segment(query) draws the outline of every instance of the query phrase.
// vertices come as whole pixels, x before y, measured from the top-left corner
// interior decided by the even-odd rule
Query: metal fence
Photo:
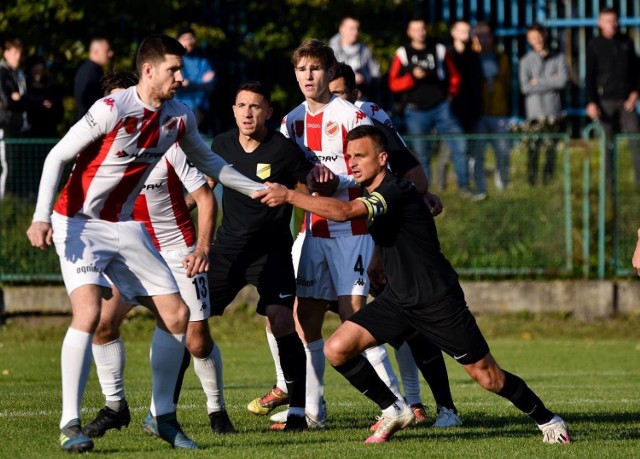
[[[530,133],[458,136],[469,146],[484,149],[488,195],[486,199],[476,201],[460,195],[452,168],[446,161],[449,136],[406,136],[409,144],[426,140],[434,150],[432,169],[438,173],[431,188],[443,198],[446,210],[436,219],[443,251],[462,275],[469,278],[522,277],[573,277],[596,278],[633,275],[630,263],[639,223],[637,213],[640,191],[635,179],[630,145],[639,140],[640,136],[619,135],[615,137],[614,150],[616,178],[612,193],[607,188],[604,164],[605,144],[599,125],[589,125],[583,132],[583,139],[571,139],[568,134]],[[0,146],[0,282],[60,281],[58,260],[54,249],[41,251],[31,247],[25,236],[34,208],[44,158],[56,140],[26,139],[6,139]],[[496,177],[497,171],[494,152],[496,142],[508,143],[510,183],[504,188]],[[540,150],[545,144],[553,146],[547,155],[540,154],[538,167],[541,172],[546,161],[553,160],[553,171],[545,181],[541,175],[532,185],[530,173],[532,147]]]

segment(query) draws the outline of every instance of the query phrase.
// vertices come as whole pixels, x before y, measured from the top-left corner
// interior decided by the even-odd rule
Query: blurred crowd
[[[388,75],[383,76],[373,51],[360,37],[360,20],[347,16],[340,23],[336,34],[328,41],[338,61],[348,64],[354,70],[361,100],[378,102],[393,113],[396,126],[412,138],[411,147],[436,189],[443,190],[449,182],[448,172],[451,165],[460,194],[475,201],[486,199],[488,193],[487,178],[491,179],[498,193],[509,187],[511,142],[503,134],[515,131],[524,135],[520,145],[527,153],[527,180],[530,185],[545,184],[552,180],[555,169],[557,142],[538,134],[566,132],[563,98],[570,76],[566,56],[551,46],[548,30],[536,23],[528,25],[526,35],[530,50],[519,59],[517,80],[524,104],[524,119],[516,125],[512,120],[512,68],[509,58],[496,43],[491,25],[484,22],[458,20],[449,25],[450,40],[444,43],[432,36],[428,24],[420,18],[408,20],[405,43],[391,57]],[[609,144],[608,177],[612,180],[612,137],[617,132],[640,133],[636,104],[640,86],[637,57],[633,43],[619,31],[617,11],[604,7],[598,17],[599,35],[588,43],[585,111],[589,119],[601,123]],[[23,44],[19,37],[5,40],[0,65],[0,129],[4,137],[56,137],[64,115],[62,92],[56,85],[46,61],[40,56],[25,56]],[[217,78],[213,63],[198,46],[198,40],[193,29],[185,26],[175,36],[186,49],[183,73],[185,81],[177,97],[195,113],[201,133],[212,134],[217,132],[211,97]],[[95,100],[101,97],[100,81],[114,57],[108,38],[96,37],[88,45],[88,58],[77,68],[74,84],[76,119],[81,118]],[[631,147],[636,180],[640,185],[640,144],[632,140]],[[443,142],[430,142],[428,135],[446,134]],[[485,165],[485,155],[492,152],[491,168]],[[391,98],[381,96],[390,92]]]

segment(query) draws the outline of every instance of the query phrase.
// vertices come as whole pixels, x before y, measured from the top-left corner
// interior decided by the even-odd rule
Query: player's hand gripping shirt
[[[360,196],[361,192],[360,186],[355,183],[352,178],[352,172],[346,156],[347,133],[357,126],[373,124],[365,113],[349,102],[335,96],[323,108],[313,114],[309,111],[306,101],[293,110],[282,120],[281,131],[284,135],[295,141],[303,150],[308,160],[314,164],[321,163],[337,175],[342,177],[341,182],[352,186],[339,187],[332,197],[345,201],[350,201]],[[303,231],[310,231],[315,237],[331,237],[367,234],[366,223],[362,220],[355,220],[341,223],[329,221],[306,211]]]
[[[54,197],[65,164],[76,158],[75,167],[53,210],[64,216],[82,218],[95,218],[114,222],[131,220],[134,201],[153,167],[173,144],[178,142],[191,162],[199,169],[222,183],[248,195],[265,187],[242,176],[208,148],[197,131],[194,115],[182,103],[172,100],[166,101],[158,108],[151,107],[140,101],[135,86],[97,101],[82,119],[76,123],[48,155],[44,165],[34,220],[48,222]]]
[[[184,153],[175,143],[152,170],[134,204],[133,216],[135,220],[143,222],[157,249],[161,251],[181,249],[193,246],[196,242],[196,233],[194,224],[184,198],[184,188],[189,192],[193,192],[206,184],[205,176],[188,162]]]

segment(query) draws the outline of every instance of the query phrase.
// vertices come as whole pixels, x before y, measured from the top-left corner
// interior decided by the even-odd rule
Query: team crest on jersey
[[[296,120],[294,124],[294,130],[297,137],[302,137],[304,134],[304,121],[302,120]]]
[[[124,128],[126,133],[131,135],[132,134],[136,131],[138,119],[135,117],[127,117],[124,121]]]
[[[340,131],[340,127],[338,123],[334,121],[328,121],[325,125],[324,130],[325,134],[329,137],[333,137],[339,133]]]
[[[257,163],[256,176],[260,178],[261,179],[265,180],[270,177],[271,173],[271,165],[269,164],[261,163]]]

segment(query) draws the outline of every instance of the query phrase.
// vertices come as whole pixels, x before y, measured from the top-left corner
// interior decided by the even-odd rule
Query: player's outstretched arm
[[[296,191],[288,189],[282,185],[274,183],[264,182],[268,188],[253,194],[252,197],[271,207],[274,207],[285,204],[290,204],[330,220],[340,222],[366,217],[368,214],[365,204],[358,200],[345,202],[334,198],[303,194]]]

